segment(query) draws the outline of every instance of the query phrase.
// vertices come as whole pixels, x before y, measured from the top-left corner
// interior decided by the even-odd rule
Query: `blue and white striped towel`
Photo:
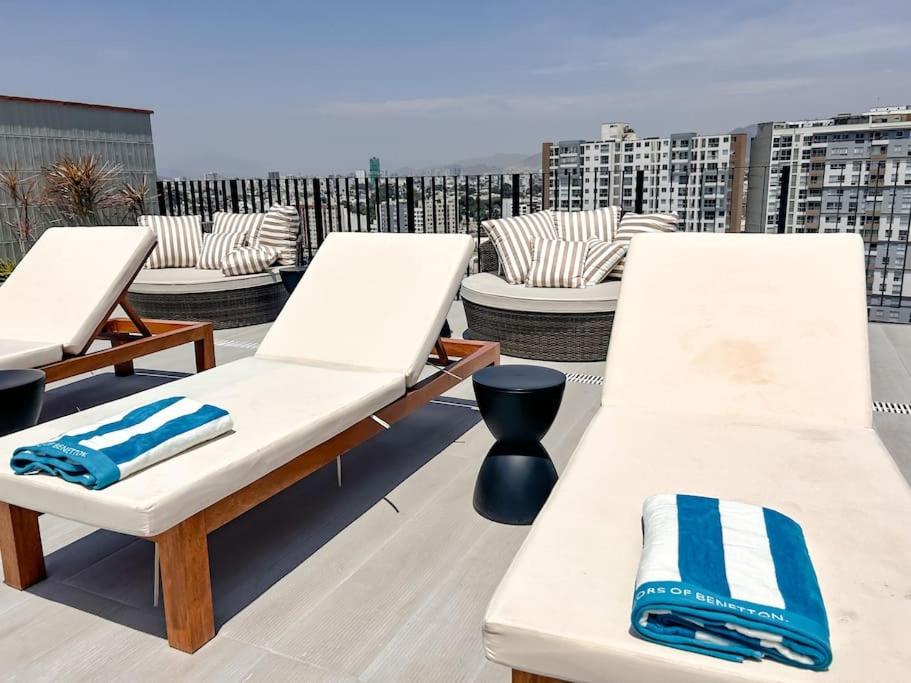
[[[827,617],[817,579],[799,524],[775,511],[758,506],[697,496],[668,494],[649,497],[643,507],[644,546],[637,577],[632,612],[632,627],[642,637],[669,646],[735,661],[767,657],[802,668],[825,670],[832,660]]]
[[[234,427],[230,415],[224,409],[177,396],[162,399],[116,415],[104,421],[68,432],[51,441],[17,448],[11,459],[11,467],[15,474],[50,474],[92,489],[102,489],[136,472],[230,431]]]

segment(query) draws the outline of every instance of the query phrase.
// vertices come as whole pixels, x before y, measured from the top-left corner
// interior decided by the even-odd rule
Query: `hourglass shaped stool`
[[[473,375],[474,390],[481,415],[496,440],[481,465],[474,491],[474,507],[479,514],[493,521],[508,524],[531,524],[545,502],[558,478],[553,462],[540,441],[552,425],[561,403],[567,377],[562,373],[548,368],[529,365],[501,365],[482,369]]]

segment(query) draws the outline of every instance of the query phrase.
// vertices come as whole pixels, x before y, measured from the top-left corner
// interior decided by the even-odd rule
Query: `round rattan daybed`
[[[499,341],[503,354],[528,359],[573,362],[605,361],[620,289],[620,281],[609,281],[582,289],[559,288],[531,288],[524,285],[512,285],[496,274],[498,264],[492,248],[482,243],[480,262],[482,271],[463,280],[461,292],[468,328],[465,334],[467,338]]]
[[[212,322],[217,330],[273,322],[287,299],[287,293],[277,269],[252,275],[226,276],[219,270],[205,270],[193,268],[168,268],[164,269],[142,269],[129,289],[129,300],[142,317],[179,320]]]

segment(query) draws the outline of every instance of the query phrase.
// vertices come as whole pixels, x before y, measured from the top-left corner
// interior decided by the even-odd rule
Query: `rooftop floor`
[[[488,600],[529,528],[490,523],[473,512],[472,495],[477,469],[493,440],[473,408],[470,382],[463,382],[444,398],[345,456],[343,487],[337,488],[334,467],[325,468],[210,536],[211,564],[218,636],[191,657],[167,647],[162,608],[152,606],[152,547],[149,543],[45,515],[41,520],[49,578],[23,593],[0,585],[0,680],[179,680],[435,681],[508,681],[508,670],[485,661],[479,630]],[[116,379],[108,372],[54,387],[48,394],[46,413],[48,417],[136,391],[193,370],[192,349],[188,347],[148,357],[135,377]],[[911,326],[870,324],[874,402],[911,403]],[[598,405],[601,386],[576,380],[568,383],[560,415],[543,442],[561,471]],[[875,426],[907,479],[911,480],[911,414],[874,413]],[[252,354],[268,325],[215,332],[219,364]],[[604,363],[544,364],[578,375],[600,377]],[[450,319],[456,334],[465,327],[461,305],[454,304]]]

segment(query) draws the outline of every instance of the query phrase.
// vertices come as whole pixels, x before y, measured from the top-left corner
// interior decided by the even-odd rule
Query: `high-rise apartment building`
[[[833,232],[859,232],[866,242],[870,319],[909,322],[911,315],[911,272],[906,265],[911,217],[911,106],[877,107],[861,114],[840,114],[826,119],[761,123],[752,143],[746,225],[748,231],[770,233]]]
[[[569,211],[615,205],[630,211],[637,207],[646,212],[677,212],[683,230],[712,232],[739,231],[742,226],[743,191],[746,168],[746,134],[701,135],[696,133],[683,133],[664,138],[640,138],[628,123],[604,123],[601,129],[601,139],[596,141],[570,140],[544,144],[542,166],[550,208]]]

